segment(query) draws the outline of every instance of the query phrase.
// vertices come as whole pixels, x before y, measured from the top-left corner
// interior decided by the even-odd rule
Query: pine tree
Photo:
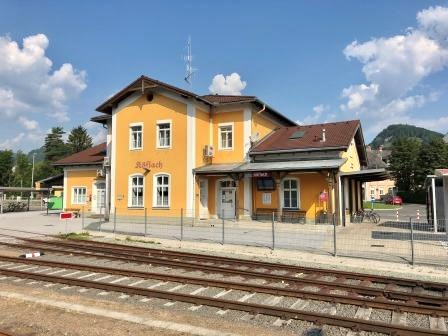
[[[68,140],[67,145],[69,148],[71,153],[76,153],[92,147],[92,139],[90,135],[88,134],[86,129],[82,126],[78,126],[78,127],[72,129],[68,137]]]
[[[401,138],[393,143],[390,162],[390,171],[396,182],[396,185],[399,191],[406,192],[415,192],[420,187],[417,174],[418,166],[420,162],[419,157],[422,145],[418,139],[414,138]]]
[[[417,181],[420,186],[424,186],[423,185],[427,176],[434,174],[434,170],[438,168],[444,168],[448,166],[448,144],[445,143],[442,138],[432,139],[428,144],[423,144],[420,151],[419,156],[419,162],[416,171]]]
[[[50,163],[54,162],[66,156],[69,152],[68,148],[62,139],[64,132],[62,127],[53,127],[50,133],[46,136],[44,145],[45,151],[45,160]]]

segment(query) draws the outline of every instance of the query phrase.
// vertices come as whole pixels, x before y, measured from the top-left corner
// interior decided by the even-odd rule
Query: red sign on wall
[[[60,217],[61,221],[63,219],[72,219],[73,217],[73,213],[71,212],[62,212],[60,213]]]

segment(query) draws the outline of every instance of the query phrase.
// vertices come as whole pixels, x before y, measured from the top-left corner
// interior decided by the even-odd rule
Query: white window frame
[[[144,208],[145,204],[145,178],[143,174],[137,173],[139,174],[135,174],[129,175],[128,180],[128,207],[131,208]],[[143,182],[141,187],[143,188],[142,197],[142,204],[140,205],[133,205],[132,202],[132,190],[133,186],[132,183],[132,179],[137,177],[142,178]]]
[[[155,174],[153,177],[153,208],[170,208],[171,204],[171,174],[163,172],[162,172]],[[157,189],[158,185],[157,182],[157,178],[161,176],[167,176],[168,178],[168,186],[167,184],[168,190],[168,204],[166,205],[158,205],[157,202]]]
[[[156,148],[159,149],[168,149],[172,148],[173,137],[173,133],[172,120],[157,120],[156,123]],[[162,146],[159,141],[160,140],[159,135],[159,130],[160,132],[159,125],[161,125],[162,124],[169,124],[169,130],[170,134],[169,141],[169,145],[167,146]]]
[[[143,150],[143,146],[144,138],[143,133],[144,135],[144,127],[143,122],[138,122],[140,123],[133,123],[129,124],[129,150],[133,151],[142,150]],[[132,136],[133,132],[132,128],[138,126],[142,127],[141,128],[141,147],[133,147],[133,140]]]
[[[235,138],[234,130],[235,130],[233,121],[229,123],[222,123],[218,124],[218,149],[221,150],[233,150],[234,146]],[[222,128],[224,127],[228,127],[230,126],[231,127],[232,145],[233,146],[227,147],[223,147],[222,144]]]
[[[379,188],[379,196],[381,196],[386,195],[384,193],[384,189],[383,188]]]
[[[370,196],[375,196],[376,192],[375,188],[372,188],[371,186],[370,191]]]
[[[70,203],[75,204],[86,204],[87,202],[87,187],[85,186],[73,186],[72,189],[72,196],[71,198],[72,202]],[[75,189],[85,189],[85,193],[84,202],[78,202],[79,198],[79,195],[77,200],[76,198],[75,200]]]
[[[286,209],[297,210],[295,209],[300,209],[301,204],[300,193],[300,180],[297,178],[291,177],[287,177],[282,180],[281,188],[282,194],[282,208]],[[284,185],[285,181],[290,181],[288,180],[292,180],[296,182],[297,188],[295,189],[291,188],[287,189],[290,193],[290,197],[291,195],[291,191],[294,190],[297,192],[297,207],[286,207],[285,204],[285,199],[284,195],[285,193],[285,189]]]

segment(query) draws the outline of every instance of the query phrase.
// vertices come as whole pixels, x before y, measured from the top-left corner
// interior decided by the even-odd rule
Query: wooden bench
[[[273,211],[275,214],[277,211],[277,209],[263,208],[257,208],[254,214],[253,219],[258,220],[270,220],[272,219],[272,215]]]
[[[301,223],[305,224],[306,222],[306,211],[297,209],[298,210],[292,209],[283,209],[281,220],[282,222],[295,223]]]
[[[81,217],[80,216],[81,209],[79,208],[65,208],[64,211],[67,212],[71,212],[73,213],[75,218]]]

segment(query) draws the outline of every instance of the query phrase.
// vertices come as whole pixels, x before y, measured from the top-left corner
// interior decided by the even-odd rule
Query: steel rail
[[[0,242],[0,245],[4,245],[14,247],[30,248],[31,247],[45,251],[92,257],[103,258],[113,260],[118,260],[127,262],[134,261],[161,266],[174,267],[196,271],[201,271],[253,278],[262,279],[278,282],[286,282],[292,284],[295,290],[299,290],[298,286],[313,286],[323,288],[328,292],[332,290],[343,290],[348,292],[353,295],[383,297],[387,300],[397,300],[404,301],[408,303],[416,303],[422,306],[435,307],[446,307],[448,298],[418,293],[406,293],[391,289],[381,289],[363,286],[325,281],[314,279],[310,279],[252,271],[232,269],[177,261],[159,259],[150,257],[129,255],[109,255],[107,251],[98,253],[98,250],[91,247],[71,247],[74,250],[49,247],[45,247],[45,242],[40,246],[39,244],[31,245]],[[82,248],[90,252],[80,251]],[[74,249],[78,248],[78,252]]]
[[[422,314],[448,317],[448,311],[445,305],[420,305],[416,302],[409,302],[389,301],[382,295],[372,299],[350,295],[312,292],[298,289],[286,288],[281,288],[270,286],[220,280],[199,278],[181,275],[172,275],[153,272],[147,272],[121,269],[114,267],[105,267],[74,263],[59,262],[35,259],[27,259],[3,256],[0,256],[0,261],[44,266],[48,266],[53,268],[72,269],[87,271],[95,273],[101,273],[148,279],[154,279],[174,282],[186,284],[192,284],[210,287],[214,287],[266,294],[291,297],[311,300],[315,300],[370,307],[380,309],[384,309]]]
[[[444,332],[395,324],[389,324],[382,322],[370,320],[365,320],[316,312],[312,312],[252,303],[234,301],[225,299],[191,295],[191,294],[176,293],[153,289],[145,289],[130,286],[91,281],[83,279],[76,279],[68,278],[52,275],[45,275],[22,271],[0,269],[0,274],[8,276],[30,279],[41,281],[103,290],[150,297],[173,301],[184,302],[197,305],[202,305],[214,307],[222,309],[228,309],[247,312],[255,314],[261,314],[278,317],[284,319],[292,319],[308,321],[318,325],[326,324],[351,329],[383,333],[388,334],[412,336],[437,335],[447,335]]]
[[[191,258],[197,261],[212,262],[224,264],[227,263],[236,264],[253,268],[264,268],[276,270],[283,270],[296,273],[303,272],[308,272],[313,274],[332,275],[343,278],[365,281],[372,281],[378,283],[400,285],[410,287],[419,287],[431,290],[448,290],[448,284],[442,283],[385,276],[363,274],[363,273],[343,271],[339,270],[328,270],[316,268],[293,265],[279,264],[275,263],[227,257],[199,254],[199,253],[173,251],[168,250],[118,244],[84,240],[75,242],[79,245],[100,246],[103,248],[133,252],[139,251],[150,255],[166,257],[187,258]],[[29,239],[25,238],[24,241],[40,241],[36,239]],[[53,237],[63,240],[71,240],[58,237]]]

